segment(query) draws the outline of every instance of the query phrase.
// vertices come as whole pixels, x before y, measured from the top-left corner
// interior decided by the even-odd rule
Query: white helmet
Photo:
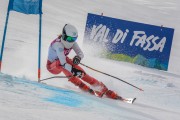
[[[61,36],[62,39],[61,40],[64,46],[64,47],[68,49],[71,48],[77,39],[78,35],[78,31],[77,30],[73,25],[67,24],[66,24],[63,29],[62,34],[62,38]]]

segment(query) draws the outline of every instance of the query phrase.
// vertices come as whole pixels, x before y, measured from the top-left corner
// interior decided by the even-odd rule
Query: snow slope
[[[48,76],[47,75],[47,71],[45,69],[45,65],[47,57],[48,47],[51,41],[57,37],[57,35],[61,33],[61,30],[65,23],[70,23],[76,26],[79,32],[79,44],[83,47],[82,43],[83,39],[84,32],[87,14],[88,12],[91,13],[100,14],[103,12],[105,16],[107,16],[133,21],[156,25],[168,27],[175,28],[175,33],[171,53],[169,68],[169,72],[174,73],[180,75],[180,63],[178,62],[180,58],[180,52],[178,52],[180,48],[179,36],[180,34],[180,26],[178,22],[180,19],[179,11],[180,11],[180,0],[116,0],[113,1],[105,0],[103,2],[100,0],[87,1],[83,0],[68,0],[65,2],[62,0],[55,0],[47,1],[49,0],[44,0],[43,5],[43,13],[42,42],[42,68],[44,77]],[[3,60],[3,68],[2,72],[11,74],[16,75],[25,75],[32,79],[34,75],[33,79],[38,77],[36,72],[30,72],[33,71],[37,71],[37,59],[38,53],[37,49],[38,45],[38,25],[39,17],[34,15],[25,15],[15,12],[11,12],[10,15],[8,28],[7,32],[7,40],[5,45],[5,49]],[[8,3],[8,0],[0,0],[0,37],[2,39]],[[10,56],[16,64],[14,65],[10,59]],[[22,64],[25,67],[19,68]],[[85,63],[87,60],[85,56]],[[27,57],[21,57],[25,55]],[[85,53],[86,56],[88,55]]]
[[[179,105],[174,104],[170,103],[171,101],[175,103],[179,101],[180,99],[179,97],[175,97],[175,95],[167,92],[168,91],[163,91],[163,96],[161,92],[157,92],[150,97],[149,100],[153,100],[152,97],[157,97],[154,100],[154,103],[161,102],[158,106],[154,105],[148,105],[148,101],[142,103],[140,99],[135,103],[133,105],[129,104],[123,103],[119,101],[108,100],[107,98],[102,99],[82,93],[75,92],[70,90],[59,88],[37,83],[38,82],[33,82],[24,78],[19,78],[4,74],[0,74],[0,94],[1,92],[0,100],[0,119],[3,120],[47,120],[67,119],[69,120],[74,119],[78,120],[85,119],[90,120],[94,119],[101,120],[110,120],[108,119],[119,120],[163,120],[161,119],[168,120],[172,119],[174,120],[178,120],[179,114]],[[156,96],[160,95],[162,100],[162,97],[171,97],[171,99],[167,99],[160,102],[158,97]],[[173,91],[177,91],[178,95],[178,90],[174,88],[165,88]],[[148,94],[148,92],[145,93]]]
[[[44,0],[43,5],[43,12],[42,51],[42,79],[53,75],[47,72],[45,65],[47,58],[48,47],[51,41],[61,33],[61,30],[65,23],[70,23],[76,26],[79,32],[79,37],[78,44],[84,49],[82,45],[87,12],[99,14],[104,13],[104,15],[127,20],[141,22],[156,25],[163,25],[163,26],[175,28],[175,34],[171,54],[169,71],[167,72],[146,68],[128,63],[120,62],[98,58],[90,55],[89,53],[85,53],[85,58],[81,61],[85,64],[102,71],[113,75],[144,89],[145,91],[141,92],[117,80],[92,71],[86,68],[84,68],[88,73],[99,80],[104,82],[108,87],[124,97],[137,97],[138,99],[134,105],[130,105],[117,101],[96,98],[85,94],[65,79],[53,79],[46,82],[49,85],[54,85],[63,89],[40,85],[32,81],[37,81],[38,37],[38,16],[30,15],[25,15],[15,12],[11,12],[10,15],[2,67],[2,72],[0,75],[0,120],[15,120],[19,119],[32,120],[48,120],[65,119],[69,120],[77,118],[78,119],[98,119],[129,120],[163,120],[178,120],[180,108],[179,100],[180,102],[180,63],[178,62],[180,59],[180,43],[178,39],[180,34],[180,26],[178,22],[180,18],[179,14],[180,10],[180,4],[179,0],[103,0],[89,0],[91,1],[83,0]],[[0,0],[0,37],[2,39],[8,3],[8,0]],[[69,103],[62,103],[61,98],[68,100]],[[73,52],[70,56],[71,57],[75,56]],[[65,97],[64,92],[69,94]],[[73,95],[73,102],[71,99]],[[72,90],[77,92],[68,91]]]

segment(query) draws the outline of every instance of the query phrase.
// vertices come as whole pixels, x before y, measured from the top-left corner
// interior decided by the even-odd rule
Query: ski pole
[[[73,76],[54,76],[52,77],[51,77],[39,80],[38,82],[39,82],[51,79],[56,78],[71,78]]]
[[[106,73],[100,71],[86,65],[82,63],[80,63],[81,65],[86,67],[92,70],[100,73],[111,77],[119,80],[135,88],[141,90],[139,91],[144,91],[144,90],[138,87],[136,87],[136,86],[129,83],[119,78]]]

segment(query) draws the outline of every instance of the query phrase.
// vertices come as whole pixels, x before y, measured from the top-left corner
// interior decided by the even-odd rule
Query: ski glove
[[[79,56],[75,56],[73,59],[73,64],[78,65],[80,63],[81,59]]]
[[[84,72],[73,67],[72,66],[71,74],[72,72],[73,76],[80,77],[78,78],[83,78],[85,74]]]

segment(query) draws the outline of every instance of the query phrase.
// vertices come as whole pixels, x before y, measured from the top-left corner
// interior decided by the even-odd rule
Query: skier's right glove
[[[77,56],[76,55],[73,59],[73,64],[78,65],[80,63],[81,59],[81,57]]]
[[[73,67],[72,66],[71,74],[72,72],[73,76],[80,77],[78,78],[83,78],[85,74],[82,70],[79,70]]]

